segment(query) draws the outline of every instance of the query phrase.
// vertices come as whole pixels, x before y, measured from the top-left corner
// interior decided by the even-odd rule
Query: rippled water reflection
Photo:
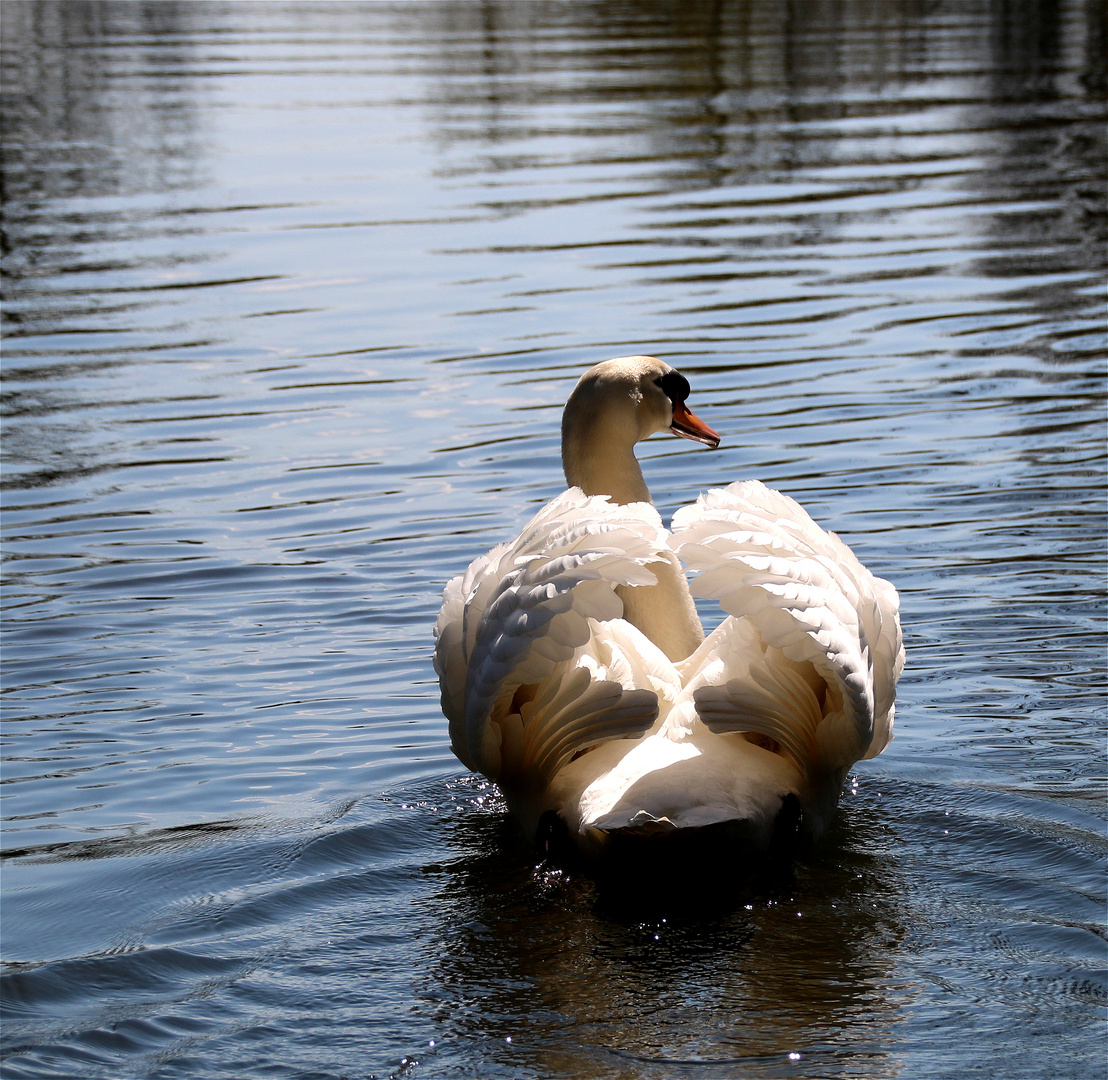
[[[1087,1077],[1100,1075],[1104,978],[1104,7],[1083,0],[880,4],[36,4],[4,3],[4,933],[4,1076],[161,1077]],[[726,440],[712,455],[666,439],[641,447],[656,501],[666,514],[707,486],[753,475],[793,495],[901,589],[909,654],[893,746],[853,777],[828,844],[739,896],[631,906],[565,874],[535,869],[488,790],[450,757],[428,651],[442,583],[560,489],[557,418],[575,375],[595,360],[639,350],[664,356],[691,376],[698,410]]]

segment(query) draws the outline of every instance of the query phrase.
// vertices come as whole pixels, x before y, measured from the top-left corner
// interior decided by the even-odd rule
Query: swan
[[[562,463],[569,488],[540,509],[514,541],[494,547],[447,584],[435,629],[434,663],[454,753],[466,767],[496,783],[528,837],[542,849],[555,831],[587,858],[601,859],[616,848],[659,837],[721,835],[763,853],[801,835],[816,838],[827,828],[851,765],[882,752],[892,736],[895,688],[904,663],[897,592],[890,583],[871,574],[837,536],[821,529],[793,499],[749,479],[708,491],[675,514],[667,531],[650,498],[633,446],[664,430],[715,448],[721,437],[688,408],[689,382],[667,362],[646,355],[601,362],[584,372],[567,401],[562,420]],[[705,637],[693,598],[717,599],[725,615],[718,627]],[[690,586],[682,562],[697,575]]]

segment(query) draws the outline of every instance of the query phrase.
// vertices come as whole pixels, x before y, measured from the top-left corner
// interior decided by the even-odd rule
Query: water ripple
[[[256,5],[246,21],[236,5],[5,5],[4,224],[4,1073],[14,1076],[548,1077],[814,1077],[1087,1076],[1104,1001],[1103,685],[1104,147],[1103,14],[1095,3],[999,5],[599,5]],[[534,863],[506,826],[499,797],[451,757],[428,652],[442,584],[560,489],[558,413],[584,365],[633,351],[663,355],[691,377],[697,409],[725,438],[715,454],[659,439],[639,448],[657,505],[666,516],[706,487],[755,476],[795,497],[901,590],[908,654],[893,745],[852,779],[828,846],[740,896],[704,897],[671,909],[599,893],[591,883]]]

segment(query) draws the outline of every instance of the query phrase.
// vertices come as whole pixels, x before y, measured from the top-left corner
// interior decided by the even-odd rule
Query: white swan
[[[895,685],[904,663],[896,590],[866,570],[843,542],[814,523],[797,502],[752,480],[712,490],[676,513],[669,533],[654,508],[633,450],[635,443],[665,429],[715,448],[720,437],[685,407],[690,384],[678,371],[654,357],[632,356],[597,364],[582,376],[567,402],[562,422],[562,458],[569,489],[542,508],[513,543],[497,546],[447,585],[437,625],[434,659],[454,752],[465,765],[495,782],[532,840],[555,821],[584,854],[599,855],[620,841],[720,826],[754,848],[767,849],[782,832],[819,836],[834,812],[847,771],[858,759],[878,755],[892,737]],[[717,598],[728,617],[705,639],[692,597]],[[690,589],[678,556],[698,575]]]

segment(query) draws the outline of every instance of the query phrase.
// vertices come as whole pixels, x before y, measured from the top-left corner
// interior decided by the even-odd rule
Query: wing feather
[[[540,509],[513,543],[494,548],[447,585],[436,629],[435,664],[455,754],[469,767],[497,781],[526,771],[547,779],[577,753],[607,739],[637,736],[650,727],[658,713],[657,693],[609,631],[624,611],[615,586],[651,585],[657,581],[648,564],[664,557],[669,537],[650,504],[612,505],[606,497],[589,497],[572,488]]]
[[[753,480],[710,491],[673,517],[674,549],[699,576],[692,583],[692,595],[717,599],[730,617],[755,629],[760,644],[743,635],[741,648],[728,648],[725,634],[713,646],[725,659],[711,672],[686,672],[700,718],[715,732],[751,731],[772,739],[807,772],[844,769],[863,756],[878,754],[891,737],[895,685],[904,664],[896,592],[890,583],[872,575],[838,537],[821,529],[794,500]]]

